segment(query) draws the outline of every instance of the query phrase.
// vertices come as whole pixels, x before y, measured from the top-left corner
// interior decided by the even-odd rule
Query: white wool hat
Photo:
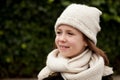
[[[101,29],[99,24],[100,18],[100,16],[102,13],[100,10],[94,7],[92,7],[80,4],[72,4],[68,6],[63,12],[57,20],[55,26],[55,32],[57,28],[57,27],[62,24],[70,25],[71,26],[79,30],[91,40],[96,44],[97,43],[97,39],[96,38],[97,34]]]

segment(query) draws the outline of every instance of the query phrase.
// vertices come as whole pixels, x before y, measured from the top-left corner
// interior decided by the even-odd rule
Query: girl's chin
[[[73,57],[68,54],[60,52],[61,55],[66,58],[70,58]]]
[[[70,53],[66,54],[67,53],[62,53],[60,52],[61,55],[66,58],[72,58],[77,56],[78,55],[80,54],[73,55],[70,55]]]

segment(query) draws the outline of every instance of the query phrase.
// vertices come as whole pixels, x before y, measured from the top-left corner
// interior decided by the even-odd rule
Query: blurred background
[[[98,35],[98,42],[97,46],[98,46],[105,51],[108,56],[110,60],[110,66],[112,66],[114,70],[114,75],[119,75],[120,73],[120,22],[120,4],[119,0],[0,0],[0,79],[5,78],[36,78],[39,72],[45,65],[46,57],[49,52],[54,48],[54,40],[55,36],[54,31],[54,25],[57,18],[65,8],[67,6],[72,3],[79,3],[97,7],[98,8],[103,12],[102,17],[101,15],[101,20],[100,24],[102,28],[102,30]]]

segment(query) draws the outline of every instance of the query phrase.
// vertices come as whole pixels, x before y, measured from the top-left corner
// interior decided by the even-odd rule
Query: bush
[[[110,59],[111,64],[114,68],[116,72],[116,73],[120,73],[120,68],[119,70],[120,64],[119,62],[120,60],[119,58],[120,54],[119,55],[120,50],[118,49],[120,46],[120,40],[119,31],[120,27],[119,26],[120,22],[120,18],[118,14],[120,14],[120,12],[118,8],[120,7],[118,0],[114,1],[115,4],[112,4],[113,0],[107,0],[109,1],[101,0],[73,0],[69,1],[65,0],[18,0],[1,0],[0,15],[0,66],[0,72],[1,70],[0,76],[1,78],[14,77],[36,77],[39,71],[44,67],[47,54],[53,49],[54,37],[55,37],[54,32],[54,24],[57,18],[65,7],[71,3],[75,2],[78,3],[85,3],[89,5],[95,6],[102,10],[103,11],[103,15],[101,18],[101,23],[102,31],[99,33],[98,38],[98,46],[105,50],[108,55]]]

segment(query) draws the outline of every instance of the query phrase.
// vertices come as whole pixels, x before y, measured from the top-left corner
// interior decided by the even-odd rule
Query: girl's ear
[[[85,47],[89,46],[87,45],[89,44],[85,43]]]

